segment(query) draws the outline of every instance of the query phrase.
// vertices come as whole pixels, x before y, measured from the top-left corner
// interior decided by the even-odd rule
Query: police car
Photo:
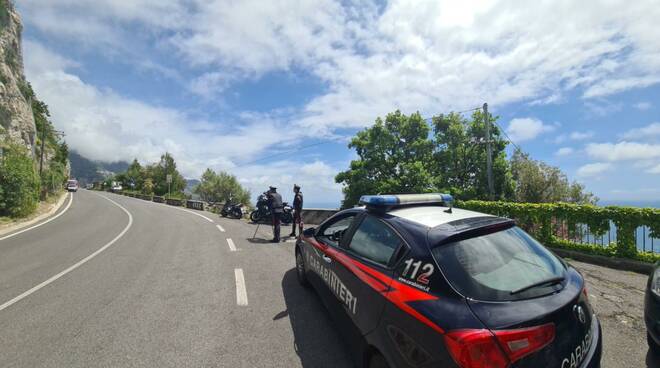
[[[599,367],[602,345],[600,325],[589,303],[584,279],[576,270],[549,251],[508,219],[451,207],[452,196],[444,194],[362,196],[360,202],[363,207],[340,211],[316,228],[306,230],[296,243],[295,256],[298,279],[305,286],[313,286],[344,335],[350,339],[350,346],[358,367],[457,367],[466,368],[545,367],[568,368]]]

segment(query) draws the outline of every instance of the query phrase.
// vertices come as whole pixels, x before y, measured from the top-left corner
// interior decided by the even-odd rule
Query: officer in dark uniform
[[[281,216],[283,212],[283,203],[282,198],[280,194],[276,192],[276,187],[270,186],[268,194],[268,204],[272,215],[273,231],[274,238],[273,238],[272,242],[276,243],[280,243],[280,224]]]
[[[302,220],[303,196],[302,192],[300,190],[300,186],[295,183],[293,188],[294,194],[293,207],[294,213],[292,227],[292,231],[290,236],[295,237],[296,235],[296,226],[300,227],[300,233],[302,233],[302,229],[303,225]]]

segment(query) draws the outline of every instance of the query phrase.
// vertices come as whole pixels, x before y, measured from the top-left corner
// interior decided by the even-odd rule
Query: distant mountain
[[[98,161],[93,161],[86,158],[74,151],[69,151],[69,158],[71,165],[71,177],[75,178],[84,184],[102,180],[111,175],[121,172],[126,171],[129,165],[128,162],[121,161],[109,163]]]

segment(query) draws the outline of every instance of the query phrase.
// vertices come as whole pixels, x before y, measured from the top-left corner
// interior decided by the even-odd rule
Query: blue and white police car
[[[360,201],[364,207],[349,209],[339,212],[315,228],[306,230],[296,242],[295,255],[298,278],[301,283],[314,288],[347,338],[358,367],[455,367],[468,368],[545,367],[568,368],[599,367],[602,345],[600,325],[590,305],[584,280],[578,271],[553,254],[515,224],[512,220],[451,207],[452,197],[445,194],[363,196]]]

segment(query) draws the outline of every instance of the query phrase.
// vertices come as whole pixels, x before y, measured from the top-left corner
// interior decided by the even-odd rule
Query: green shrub
[[[590,205],[581,205],[566,203],[524,203],[477,201],[458,201],[457,207],[515,219],[518,223],[546,245],[582,251],[587,253],[633,259],[649,262],[660,260],[660,255],[647,252],[638,252],[635,236],[636,229],[641,226],[649,227],[651,237],[660,238],[660,210],[652,208],[623,207],[615,206],[601,207]],[[604,246],[593,244],[585,244],[556,237],[553,226],[559,222],[566,224],[568,228],[569,238],[577,238],[576,234],[577,224],[583,224],[587,225],[591,234],[598,236],[606,234],[610,226],[610,220],[617,228],[617,242]]]
[[[23,217],[33,213],[38,204],[40,183],[39,177],[35,169],[33,161],[25,148],[21,146],[13,145],[4,148],[3,154],[0,160],[0,215],[15,217]]]

